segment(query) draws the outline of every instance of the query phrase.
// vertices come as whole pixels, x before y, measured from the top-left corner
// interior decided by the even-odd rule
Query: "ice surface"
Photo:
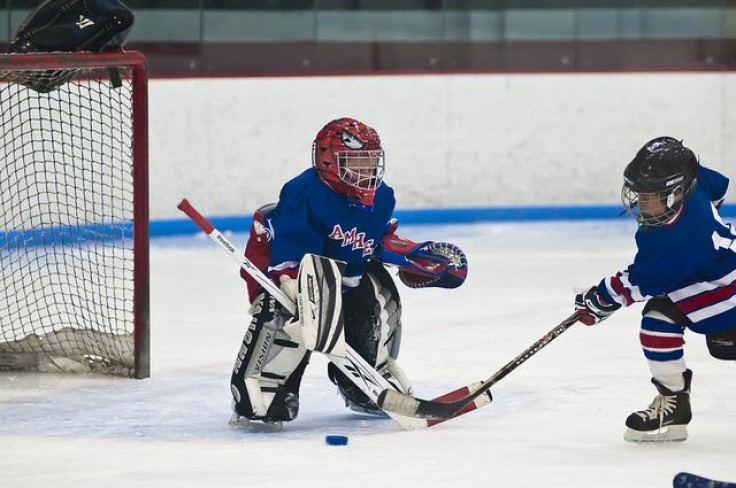
[[[245,290],[231,259],[203,236],[153,240],[151,258],[152,378],[141,381],[81,375],[0,374],[0,487],[166,486],[179,487],[364,487],[389,486],[463,487],[475,484],[486,487],[667,487],[678,471],[689,471],[717,479],[736,480],[736,364],[710,359],[702,337],[688,332],[685,358],[694,372],[690,440],[681,444],[635,445],[623,442],[624,420],[632,410],[644,408],[656,395],[638,341],[639,305],[621,311],[598,327],[575,326],[493,388],[494,402],[486,408],[425,431],[404,433],[390,421],[357,415],[347,411],[326,375],[326,361],[315,355],[302,383],[300,416],[279,434],[249,434],[229,427],[229,373],[247,323]],[[405,315],[400,363],[425,399],[476,379],[485,379],[570,314],[574,292],[627,265],[634,252],[633,222],[621,221],[421,227],[402,227],[401,234],[417,240],[427,238],[456,242],[469,256],[470,270],[466,284],[457,290],[413,290],[401,287]],[[323,442],[327,434],[349,435],[348,447],[329,447]],[[238,234],[229,237],[241,246],[247,236]]]

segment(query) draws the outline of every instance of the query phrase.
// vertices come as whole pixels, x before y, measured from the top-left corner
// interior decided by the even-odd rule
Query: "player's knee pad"
[[[640,340],[644,355],[649,362],[653,376],[660,378],[673,372],[669,370],[677,370],[675,376],[680,380],[682,371],[685,367],[683,362],[684,350],[684,329],[690,323],[686,316],[679,310],[668,297],[654,297],[648,301],[642,312],[642,318],[640,334]]]
[[[281,312],[274,297],[264,292],[257,297],[251,309],[253,316],[240,348],[232,373],[231,384],[235,411],[240,415],[250,418],[287,421],[295,418],[298,413],[298,395],[301,379],[309,357],[308,352],[301,343],[298,323],[290,320]]]
[[[381,263],[370,262],[366,272],[356,288],[346,291],[343,295],[343,308],[346,342],[381,374],[403,391],[411,390],[411,385],[396,363],[401,343],[401,302],[395,283]],[[338,385],[341,393],[351,407],[357,410],[377,410],[376,406],[368,400],[367,396],[335,367],[330,364],[328,368],[329,377]]]
[[[706,335],[706,343],[709,351],[712,356],[718,359],[725,360],[736,360],[736,327],[731,328],[718,333]]]
[[[673,324],[680,327],[688,327],[691,323],[687,316],[673,303],[671,299],[665,296],[657,296],[650,299],[646,304],[642,312],[643,317],[649,317]]]

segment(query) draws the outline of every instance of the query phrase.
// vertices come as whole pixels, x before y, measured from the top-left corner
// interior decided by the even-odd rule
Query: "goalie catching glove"
[[[381,244],[374,257],[384,263],[399,267],[399,279],[407,286],[411,288],[437,287],[444,288],[456,288],[462,285],[467,277],[468,263],[465,253],[457,246],[451,243],[434,241],[415,242],[401,237],[394,233],[398,225],[395,220],[391,222],[391,231],[383,237]]]

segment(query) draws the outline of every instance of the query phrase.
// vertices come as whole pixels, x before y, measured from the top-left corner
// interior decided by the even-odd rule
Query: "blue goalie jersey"
[[[389,229],[388,224],[394,210],[395,202],[393,190],[384,183],[376,191],[373,208],[369,211],[352,205],[346,198],[336,193],[321,181],[314,169],[310,168],[285,184],[281,191],[277,206],[269,215],[269,223],[271,256],[268,270],[271,274],[285,273],[295,276],[301,259],[307,252],[324,256],[347,263],[343,275],[343,284],[348,287],[357,286],[365,270],[366,263],[380,243],[383,236]]]
[[[604,298],[626,306],[660,295],[667,295],[692,323],[689,327],[696,332],[707,334],[719,332],[736,326],[736,230],[733,225],[724,223],[717,211],[728,188],[728,179],[719,173],[703,167],[699,167],[697,186],[686,201],[680,214],[674,223],[660,227],[640,227],[636,234],[637,253],[633,263],[626,269],[600,282],[598,289]]]

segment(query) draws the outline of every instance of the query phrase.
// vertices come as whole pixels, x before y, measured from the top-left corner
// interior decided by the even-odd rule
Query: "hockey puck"
[[[348,437],[343,435],[326,435],[325,440],[326,444],[332,446],[346,446],[348,443]]]

